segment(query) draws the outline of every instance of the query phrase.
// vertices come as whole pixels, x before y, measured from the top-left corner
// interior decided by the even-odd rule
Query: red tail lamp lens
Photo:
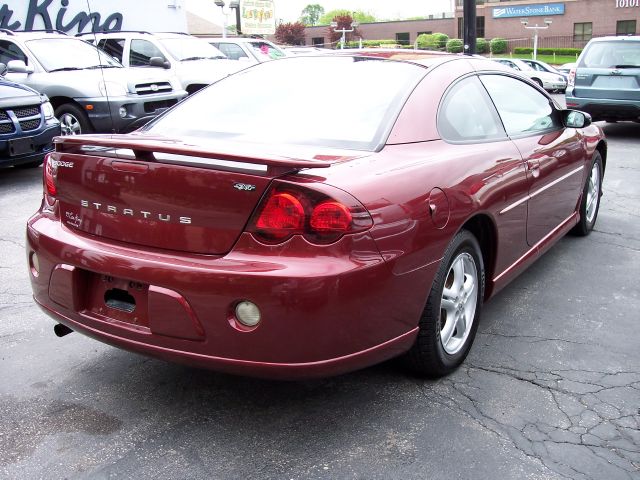
[[[54,196],[57,194],[57,190],[53,173],[53,169],[51,156],[47,156],[45,161],[44,174],[44,180],[46,192],[49,196]]]
[[[304,209],[300,201],[294,196],[288,193],[276,193],[269,198],[256,223],[258,229],[270,231],[271,234],[276,237],[283,237],[288,235],[293,231],[299,231],[304,227],[305,213]]]
[[[312,213],[310,223],[312,230],[319,232],[348,232],[352,224],[352,216],[348,208],[340,203],[336,202],[324,202],[315,207]]]

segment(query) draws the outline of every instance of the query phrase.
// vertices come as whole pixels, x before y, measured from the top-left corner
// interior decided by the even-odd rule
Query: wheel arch
[[[606,141],[602,140],[601,139],[596,147],[596,152],[597,150],[600,154],[602,158],[603,168],[603,175],[606,170],[607,157],[608,147]]]
[[[493,290],[493,284],[492,280],[494,276],[496,256],[497,252],[497,230],[494,222],[489,215],[480,213],[470,218],[461,226],[459,230],[469,230],[479,242],[485,268],[485,289],[484,300],[488,299],[491,295]]]
[[[64,96],[53,96],[55,97],[50,97],[49,100],[55,110],[56,109],[62,105],[69,103],[73,104],[79,108],[82,109],[83,107],[77,102],[72,98]]]

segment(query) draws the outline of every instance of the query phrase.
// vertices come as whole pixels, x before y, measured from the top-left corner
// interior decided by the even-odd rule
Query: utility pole
[[[464,47],[464,53],[468,55],[472,55],[476,54],[476,43],[477,35],[476,20],[477,16],[476,9],[476,0],[464,0],[463,7],[463,23],[464,35],[463,39]]]
[[[553,22],[549,18],[544,19],[545,26],[538,26],[538,23],[534,26],[528,26],[528,19],[524,18],[520,20],[525,29],[530,29],[534,30],[534,43],[533,60],[537,60],[539,30],[544,30],[548,29]]]

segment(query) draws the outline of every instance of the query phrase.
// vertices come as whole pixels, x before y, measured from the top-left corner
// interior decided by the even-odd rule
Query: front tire
[[[591,170],[586,180],[581,199],[579,211],[580,219],[577,225],[570,231],[577,236],[587,236],[594,228],[599,210],[600,203],[600,199],[602,195],[602,188],[603,166],[602,158],[599,152],[596,152],[591,163]]]
[[[66,103],[55,109],[55,117],[60,121],[61,127],[61,133],[63,136],[84,134],[93,132],[93,129],[85,112],[79,107],[70,103]]]
[[[417,373],[431,377],[440,377],[453,372],[465,359],[472,345],[478,326],[484,293],[485,283],[485,271],[480,247],[475,236],[466,230],[462,230],[453,239],[447,248],[439,269],[436,275],[424,310],[420,319],[418,336],[414,345],[403,357],[408,367]]]

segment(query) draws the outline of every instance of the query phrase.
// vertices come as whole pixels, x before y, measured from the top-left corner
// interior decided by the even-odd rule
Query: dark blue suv
[[[60,125],[54,116],[54,111],[46,95],[42,95],[28,87],[5,80],[2,76],[7,68],[0,62],[0,168],[12,166],[21,167],[38,167],[42,162],[45,154],[53,150],[52,140],[55,136],[60,135]]]

